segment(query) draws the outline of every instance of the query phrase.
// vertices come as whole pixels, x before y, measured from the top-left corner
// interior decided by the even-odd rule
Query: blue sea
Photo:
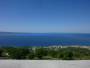
[[[0,32],[0,46],[48,46],[59,45],[63,45],[61,46],[68,45],[66,46],[71,45],[81,45],[81,46],[85,45],[89,46],[90,44],[90,34],[78,33],[14,33],[4,32]]]

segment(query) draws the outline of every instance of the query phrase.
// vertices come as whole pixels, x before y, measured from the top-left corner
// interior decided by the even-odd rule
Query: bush
[[[25,59],[27,55],[29,52],[29,50],[25,48],[9,48],[6,50],[9,55],[9,58],[14,59]]]

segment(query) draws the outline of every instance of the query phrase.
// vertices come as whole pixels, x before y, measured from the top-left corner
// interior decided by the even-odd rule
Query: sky
[[[90,33],[90,0],[0,0],[0,31],[11,32],[23,32],[40,33],[53,33],[51,32],[56,33]]]

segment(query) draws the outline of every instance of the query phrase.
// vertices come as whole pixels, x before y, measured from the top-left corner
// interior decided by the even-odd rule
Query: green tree
[[[43,48],[36,48],[35,52],[35,56],[39,59],[43,59],[44,56],[47,56],[47,51],[48,53],[47,49]]]
[[[3,51],[2,47],[1,49],[0,47],[0,57],[4,56],[2,55]]]
[[[27,56],[27,59],[35,59],[35,55],[34,50],[31,49],[33,48],[29,48],[29,52]]]
[[[29,49],[25,48],[9,48],[7,49],[7,53],[8,53],[10,58],[13,59],[25,59],[28,53],[29,53]]]

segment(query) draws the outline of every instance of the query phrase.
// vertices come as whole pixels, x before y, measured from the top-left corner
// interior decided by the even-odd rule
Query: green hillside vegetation
[[[32,47],[26,48],[28,47],[24,48],[26,47],[2,47],[4,48],[0,48],[0,58],[3,59],[23,59],[28,60],[26,59],[35,60],[90,60],[90,49],[86,48],[74,47],[68,47],[64,48],[58,47],[59,48],[49,47]]]

